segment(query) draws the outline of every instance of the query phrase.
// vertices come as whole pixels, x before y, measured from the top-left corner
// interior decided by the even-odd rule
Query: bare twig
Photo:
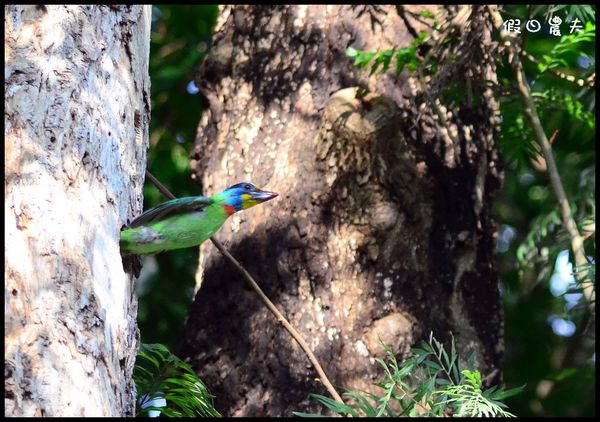
[[[549,143],[551,146],[554,142],[558,134],[559,130],[557,128],[553,133],[549,141]]]
[[[588,263],[583,244],[583,239],[580,234],[572,214],[566,194],[564,190],[552,151],[551,143],[546,136],[537,112],[530,89],[526,79],[515,39],[502,29],[502,18],[496,6],[487,6],[494,24],[505,44],[515,73],[517,86],[524,103],[524,111],[533,129],[537,141],[541,149],[547,164],[551,187],[557,199],[563,225],[570,238],[571,247],[575,260],[576,266],[582,268]],[[590,306],[590,310],[593,311],[595,296],[594,286],[588,271],[578,271],[575,276],[581,281],[585,296]]]
[[[277,308],[268,298],[250,274],[245,269],[224,247],[215,237],[209,238],[215,246],[238,271],[244,279],[257,294],[270,311],[274,314],[278,321],[290,334],[303,350],[319,374],[320,380],[325,386],[332,397],[339,402],[344,403],[342,399],[333,386],[310,347],[302,337],[287,320]],[[150,173],[146,170],[146,176],[157,188],[163,195],[170,199],[176,199],[176,197]]]

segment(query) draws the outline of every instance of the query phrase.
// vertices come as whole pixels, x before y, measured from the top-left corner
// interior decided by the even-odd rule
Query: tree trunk
[[[432,56],[440,58],[438,73],[427,81],[406,75],[360,76],[344,52],[351,46],[362,51],[406,47],[424,26],[414,18],[425,7],[359,6],[237,6],[223,8],[215,33],[213,49],[205,61],[198,79],[209,106],[201,119],[192,166],[207,195],[244,180],[280,193],[277,199],[232,217],[217,236],[254,276],[265,291],[307,339],[336,386],[373,391],[372,383],[382,378],[373,357],[385,357],[379,339],[391,346],[400,358],[431,332],[447,344],[453,332],[462,357],[477,353],[477,365],[489,381],[499,382],[502,351],[502,312],[494,260],[495,228],[489,211],[500,182],[496,144],[497,106],[484,80],[494,78],[489,20],[482,9],[448,9],[452,43]],[[323,411],[307,398],[309,393],[327,394],[303,353],[209,241],[201,247],[198,290],[181,349],[216,396],[216,407],[225,414],[240,416],[290,416],[292,411]],[[452,84],[460,84],[464,97],[454,110],[445,110],[440,96]],[[451,52],[459,59],[447,59]]]
[[[112,416],[133,415],[135,402],[132,373],[139,341],[136,322],[137,304],[131,278],[122,269],[118,240],[121,226],[142,208],[141,196],[148,144],[149,94],[148,66],[151,6],[19,6],[5,7],[5,215],[5,416]]]

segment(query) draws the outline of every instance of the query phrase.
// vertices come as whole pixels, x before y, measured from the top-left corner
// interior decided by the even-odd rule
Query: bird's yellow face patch
[[[247,209],[252,207],[262,202],[262,201],[257,200],[252,198],[250,194],[242,194],[242,209]]]

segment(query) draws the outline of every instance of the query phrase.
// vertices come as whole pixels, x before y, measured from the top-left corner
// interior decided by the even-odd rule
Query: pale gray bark
[[[11,6],[5,7],[5,231],[5,416],[109,416],[132,415],[134,410],[132,371],[139,342],[136,323],[137,304],[131,278],[123,271],[118,242],[120,227],[142,208],[141,198],[148,142],[149,102],[149,80],[148,69],[151,6]]]

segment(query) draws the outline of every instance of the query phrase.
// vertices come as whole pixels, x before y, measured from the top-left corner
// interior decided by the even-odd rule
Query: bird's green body
[[[249,208],[257,204],[273,198],[278,194],[271,192],[263,191],[248,183],[241,183],[231,187],[224,191],[209,198],[201,196],[182,198],[169,201],[147,211],[132,221],[128,228],[121,232],[120,245],[123,252],[138,255],[152,254],[168,250],[185,248],[199,245],[212,236],[218,231],[230,215],[238,211]]]
[[[169,217],[146,223],[138,227],[127,229],[121,233],[121,249],[127,252],[140,255],[145,254],[151,254],[167,250],[191,247],[202,243],[216,233],[226,220],[228,216],[222,206],[213,203],[204,207],[197,211],[173,215]]]

